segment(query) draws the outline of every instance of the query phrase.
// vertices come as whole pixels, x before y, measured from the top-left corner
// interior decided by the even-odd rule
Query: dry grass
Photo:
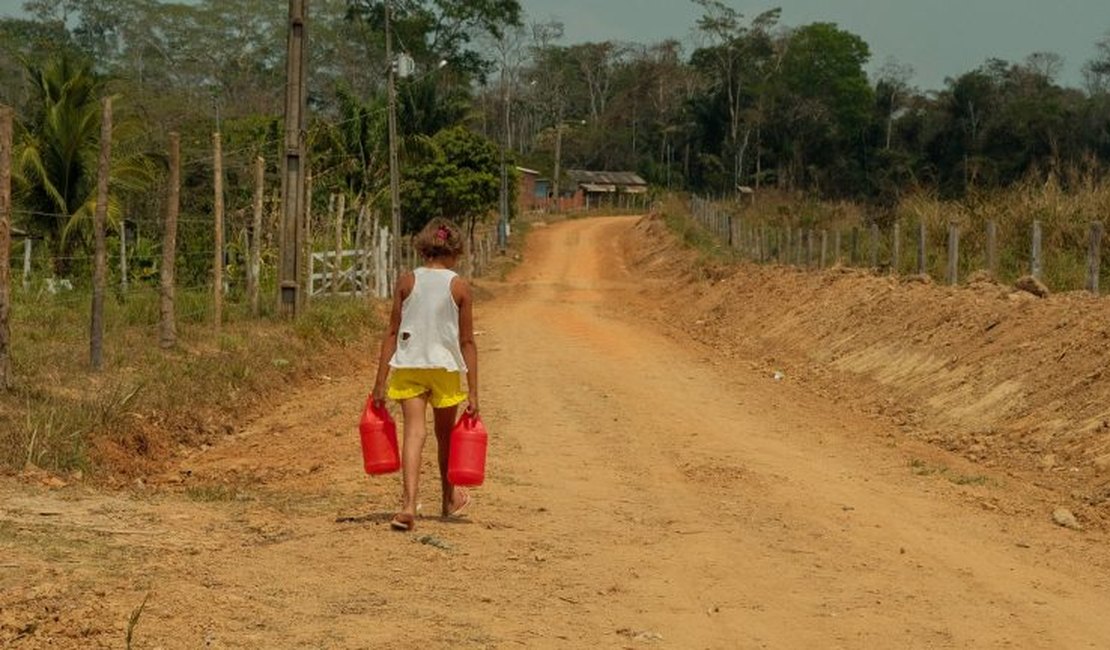
[[[180,446],[208,442],[222,434],[237,415],[340,355],[354,344],[365,343],[379,330],[378,306],[363,300],[317,300],[297,323],[249,319],[234,305],[219,333],[207,322],[210,311],[206,295],[184,292],[179,297],[179,346],[166,352],[158,347],[157,294],[139,289],[122,300],[110,300],[106,312],[105,371],[93,374],[88,367],[88,296],[77,292],[57,296],[18,293],[12,314],[15,390],[0,396],[0,469],[18,470],[29,464],[56,472],[108,470],[113,473],[138,474],[156,469]]]
[[[886,268],[893,263],[893,223],[900,225],[898,274],[916,274],[919,224],[926,225],[926,271],[938,281],[946,275],[948,224],[958,224],[960,232],[959,276],[964,280],[973,272],[987,268],[987,222],[994,221],[998,235],[997,281],[1009,283],[1031,272],[1032,229],[1034,221],[1040,221],[1042,232],[1042,279],[1054,291],[1085,289],[1090,222],[1105,221],[1110,213],[1110,176],[1093,169],[1071,171],[1062,179],[1051,175],[1046,182],[1035,177],[1008,189],[978,192],[960,200],[943,200],[927,190],[909,194],[894,208],[878,210],[847,202],[818,202],[803,196],[766,190],[753,205],[747,200],[719,202],[718,207],[743,221],[744,225],[766,229],[773,256],[780,257],[775,244],[800,230],[828,231],[829,258],[835,258],[834,243],[837,231],[841,240],[840,260],[847,265],[869,266],[873,244],[877,246],[879,266]],[[1110,287],[1110,261],[1103,261],[1100,285]],[[880,224],[879,239],[872,243],[870,223]],[[669,214],[685,214],[685,208],[668,205]],[[793,259],[793,251],[784,251],[787,260]]]
[[[960,201],[943,201],[923,192],[906,198],[896,211],[901,222],[912,225],[902,249],[913,245],[917,224],[924,221],[931,250],[929,269],[935,277],[941,277],[945,257],[943,245],[947,238],[947,224],[953,223],[959,226],[961,234],[960,270],[962,278],[976,270],[987,268],[987,222],[994,221],[998,230],[998,279],[1007,283],[1031,272],[1033,222],[1040,221],[1042,231],[1043,280],[1053,290],[1078,290],[1085,287],[1090,222],[1104,220],[1110,213],[1110,179],[1090,176],[1070,180],[1066,187],[1053,176],[1046,183],[1029,180],[1005,191],[980,192]],[[1103,281],[1110,277],[1110,264],[1103,264]]]

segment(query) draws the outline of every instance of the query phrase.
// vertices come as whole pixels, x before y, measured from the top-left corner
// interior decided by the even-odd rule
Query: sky
[[[946,77],[954,77],[976,68],[991,57],[1019,63],[1035,51],[1055,52],[1065,58],[1059,82],[1080,87],[1082,65],[1095,55],[1095,44],[1110,32],[1110,0],[783,0],[779,2],[757,3],[741,0],[724,0],[748,19],[777,6],[782,8],[781,25],[796,27],[815,22],[831,22],[862,37],[871,47],[872,61],[868,71],[874,71],[891,57],[915,70],[912,82],[924,91],[942,89]],[[651,42],[674,37],[693,47],[696,21],[702,9],[689,0],[520,0],[530,20],[543,21],[555,18],[565,23],[565,43],[604,40]]]
[[[1073,86],[1081,86],[1081,67],[1095,54],[1095,43],[1110,32],[1110,0],[783,0],[777,3],[758,4],[747,0],[725,0],[748,18],[779,5],[783,9],[781,25],[799,26],[815,22],[833,22],[865,39],[872,51],[871,72],[892,58],[915,69],[912,82],[924,91],[943,88],[945,77],[954,77],[976,68],[992,57],[1018,63],[1037,50],[1054,52],[1064,57],[1064,67],[1059,82]],[[564,44],[588,41],[614,40],[648,43],[670,38],[680,39],[691,49],[696,42],[694,26],[701,9],[689,0],[521,0],[529,21],[561,20],[565,26]],[[24,0],[0,0],[0,15],[17,15]]]

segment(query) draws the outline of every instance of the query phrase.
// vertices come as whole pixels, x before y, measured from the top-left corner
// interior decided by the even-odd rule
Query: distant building
[[[649,188],[647,182],[634,172],[614,171],[567,170],[566,175],[569,182],[562,184],[557,206],[553,191],[553,184],[550,179],[541,177],[539,171],[522,167],[517,167],[520,176],[518,198],[518,204],[521,212],[538,211],[571,211],[601,207],[632,208],[647,206]]]
[[[519,175],[518,198],[518,213],[524,213],[542,208],[547,198],[547,184],[545,179],[540,179],[538,170],[517,166],[516,169]]]
[[[630,207],[643,204],[647,199],[648,183],[636,173],[628,171],[603,171],[567,170],[567,176],[582,195],[582,200],[586,208],[609,206],[614,207]]]

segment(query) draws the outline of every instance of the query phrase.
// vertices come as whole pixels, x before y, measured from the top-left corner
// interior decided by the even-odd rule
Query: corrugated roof
[[[535,175],[539,176],[540,171],[528,168],[517,166],[516,169],[522,173],[526,174]]]
[[[602,171],[568,170],[567,175],[575,184],[595,184],[604,185],[637,186],[647,185],[646,181],[637,174],[629,171]]]

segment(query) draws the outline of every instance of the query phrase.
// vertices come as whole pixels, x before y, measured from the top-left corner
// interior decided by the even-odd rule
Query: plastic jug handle
[[[383,402],[380,404],[374,401],[372,395],[370,398],[370,411],[385,421],[391,422],[393,419],[390,413]]]

